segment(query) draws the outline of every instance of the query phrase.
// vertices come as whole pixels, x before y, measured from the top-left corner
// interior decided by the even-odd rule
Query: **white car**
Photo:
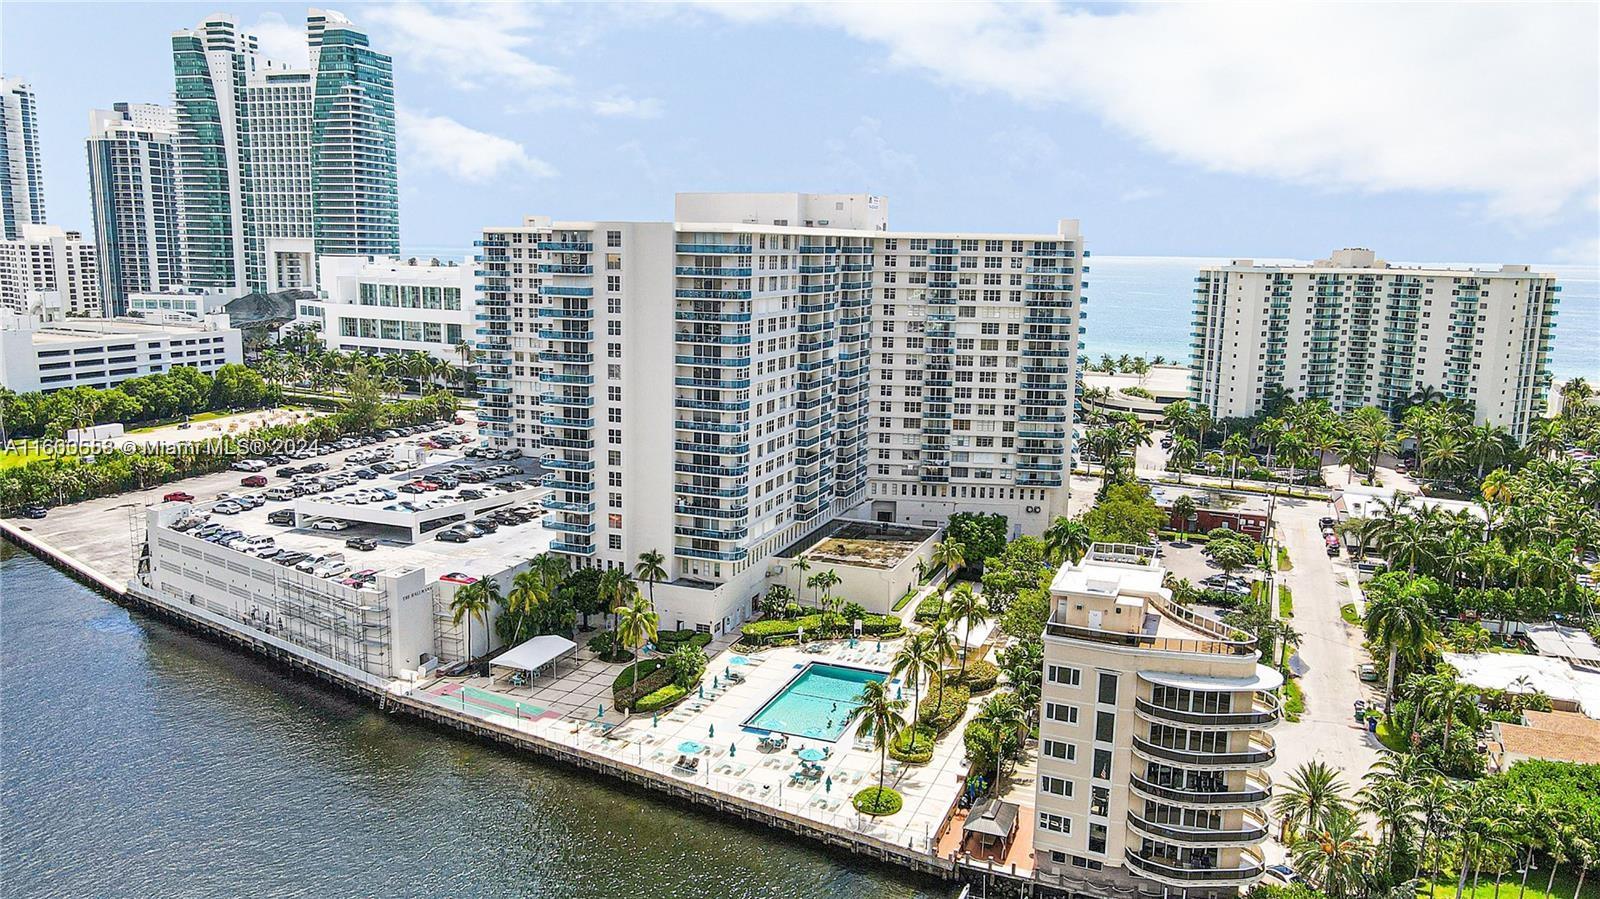
[[[345,561],[335,560],[317,566],[312,570],[312,574],[317,577],[326,578],[338,576],[350,571],[350,567]]]
[[[323,531],[332,531],[334,532],[346,530],[349,526],[347,522],[341,520],[331,519],[324,519],[318,521],[312,525],[312,529]]]
[[[224,501],[213,506],[211,511],[218,514],[227,515],[232,515],[237,514],[243,510],[241,506],[231,501]]]
[[[231,466],[233,470],[253,473],[257,473],[263,471],[268,467],[265,461],[253,459],[246,459],[234,462]]]

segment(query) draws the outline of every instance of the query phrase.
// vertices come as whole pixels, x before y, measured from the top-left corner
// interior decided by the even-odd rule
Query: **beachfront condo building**
[[[95,245],[84,240],[80,233],[48,225],[23,224],[16,238],[0,241],[0,307],[16,313],[99,317],[103,314]]]
[[[642,551],[663,552],[670,581],[655,588],[663,627],[682,621],[723,631],[748,618],[778,554],[839,516],[914,525],[941,524],[954,510],[1002,512],[1017,527],[1037,531],[1064,506],[1080,324],[1079,266],[1086,255],[1076,220],[1063,220],[1052,234],[888,231],[886,199],[870,195],[680,194],[672,222],[557,221],[531,216],[521,226],[484,229],[476,262],[482,323],[478,331],[482,428],[494,444],[541,457],[550,471],[545,526],[559,532],[551,548],[584,565],[631,568]]]
[[[0,77],[0,224],[4,224],[2,237],[9,240],[20,237],[22,225],[46,223],[43,189],[42,160],[39,141],[39,123],[35,96],[30,85],[22,79]]]
[[[112,109],[91,111],[87,151],[95,242],[98,249],[99,277],[105,316],[120,316],[128,313],[128,297],[136,293],[165,293],[179,287],[182,277],[173,134],[176,126],[172,108],[159,104],[115,103]]]
[[[1520,440],[1545,408],[1559,288],[1554,277],[1519,264],[1490,269],[1390,265],[1365,249],[1344,249],[1312,264],[1258,264],[1248,259],[1202,268],[1195,280],[1192,340],[1191,398],[1222,418],[1257,414],[1277,387],[1296,399],[1324,399],[1338,412],[1373,405],[1395,415],[1416,394],[1440,394],[1472,403],[1477,421],[1502,426]]]
[[[1166,894],[1202,899],[1235,895],[1257,881],[1265,871],[1259,845],[1266,840],[1274,744],[1266,732],[1279,721],[1279,704],[1272,692],[1283,682],[1277,670],[1261,664],[1254,636],[1176,604],[1163,584],[1165,572],[1149,546],[1095,544],[1079,563],[1063,565],[1050,584],[1051,612],[1046,628],[1033,830],[1036,878],[1050,884],[1093,895],[1111,895],[1156,883]]]
[[[172,36],[176,91],[178,193],[185,281],[195,287],[271,291],[314,287],[317,254],[391,256],[400,251],[392,59],[371,49],[367,35],[338,13],[311,9],[306,28],[307,65],[285,66],[259,57],[257,37],[240,29],[235,18],[221,14]]]
[[[319,289],[315,297],[297,300],[297,321],[317,328],[326,347],[343,351],[382,354],[425,352],[437,359],[465,369],[470,364],[478,323],[474,316],[478,311],[472,267],[455,263],[355,256],[323,256],[318,259]]]

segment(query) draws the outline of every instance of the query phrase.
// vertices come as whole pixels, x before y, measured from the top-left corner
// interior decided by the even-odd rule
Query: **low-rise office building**
[[[1195,899],[1236,895],[1264,874],[1265,860],[1258,846],[1267,839],[1274,742],[1265,732],[1279,721],[1279,672],[1260,664],[1255,636],[1176,604],[1163,584],[1165,572],[1150,547],[1096,544],[1078,564],[1065,564],[1051,581],[1051,614],[1046,627],[1033,838],[1036,877],[1048,883],[1098,895],[1152,884]]]
[[[1555,278],[1524,265],[1503,265],[1496,269],[1397,266],[1377,258],[1370,249],[1343,249],[1313,264],[1258,264],[1249,259],[1203,268],[1195,280],[1190,395],[1218,417],[1247,417],[1259,412],[1276,387],[1296,399],[1325,399],[1336,412],[1372,405],[1394,414],[1418,392],[1431,390],[1472,403],[1476,420],[1502,426],[1520,440],[1545,409],[1558,293]]]
[[[59,311],[64,316],[102,316],[95,244],[84,241],[80,233],[48,225],[23,224],[17,238],[0,241],[0,308],[23,314]]]
[[[384,257],[324,256],[318,258],[320,285],[317,297],[298,302],[297,321],[317,326],[327,348],[350,352],[383,353],[423,352],[456,365],[467,365],[461,346],[475,342],[477,304],[472,269],[455,263],[425,262]]]
[[[225,364],[242,362],[241,332],[228,324],[226,315],[212,315],[198,321],[177,319],[167,320],[42,317],[0,312],[0,385],[16,392],[51,391],[80,386],[107,388],[133,378],[187,365],[210,373]]]

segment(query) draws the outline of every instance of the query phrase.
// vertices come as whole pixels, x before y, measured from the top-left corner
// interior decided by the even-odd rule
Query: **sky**
[[[675,190],[866,192],[889,196],[891,228],[1054,232],[1057,219],[1078,218],[1096,254],[1314,259],[1340,246],[1371,246],[1387,259],[1466,262],[1600,263],[1600,4],[1088,5],[953,3],[922,5],[775,3],[634,4],[335,4],[396,61],[403,247],[467,248],[479,230],[539,213],[567,219],[669,219]],[[171,102],[170,33],[224,10],[258,33],[269,58],[302,61],[304,5],[251,3],[7,3],[0,18],[0,67],[33,83],[42,123],[46,204],[52,224],[90,230],[84,139],[89,111],[118,101]]]

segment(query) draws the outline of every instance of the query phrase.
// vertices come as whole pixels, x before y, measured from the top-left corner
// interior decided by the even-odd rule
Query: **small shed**
[[[975,806],[967,817],[963,827],[963,845],[970,838],[976,836],[979,846],[986,849],[1008,844],[1014,835],[1017,827],[1020,809],[1017,804],[997,799],[990,799]]]

